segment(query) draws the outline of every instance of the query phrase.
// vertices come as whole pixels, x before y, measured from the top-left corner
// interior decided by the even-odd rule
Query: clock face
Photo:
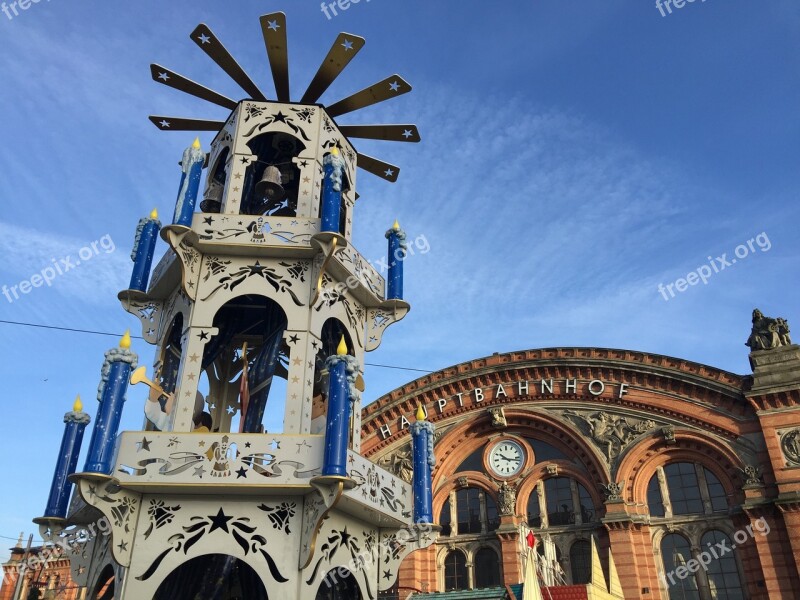
[[[491,450],[488,459],[489,466],[495,474],[501,477],[509,477],[515,475],[521,471],[525,461],[525,453],[523,448],[518,442],[511,440],[502,440],[495,445]]]

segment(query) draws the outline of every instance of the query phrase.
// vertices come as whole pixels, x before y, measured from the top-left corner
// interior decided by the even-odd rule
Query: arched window
[[[669,600],[700,600],[695,574],[686,572],[683,578],[679,577],[676,571],[679,567],[684,567],[692,558],[689,542],[682,536],[678,534],[669,534],[662,539],[661,550],[664,573],[664,580],[668,586]],[[684,573],[685,569],[680,572]]]
[[[460,550],[454,550],[448,554],[445,560],[445,591],[462,590],[469,589],[469,583],[465,556]]]
[[[481,533],[482,528],[480,499],[481,493],[477,488],[467,488],[458,491],[456,495],[457,528],[458,534]]]
[[[354,575],[346,569],[338,568],[330,571],[320,585],[316,595],[315,600],[362,600],[362,595]]]
[[[482,548],[476,554],[474,560],[474,574],[475,588],[482,588],[495,587],[501,585],[502,578],[500,564],[497,553],[492,548]]]
[[[570,549],[570,560],[572,575],[572,584],[574,585],[590,583],[591,578],[591,545],[589,541],[583,540],[579,540],[574,542]]]
[[[487,531],[490,532],[494,531],[499,527],[500,523],[499,514],[496,503],[492,497],[488,494],[484,494],[486,507]]]
[[[724,487],[716,476],[708,469],[698,464],[681,462],[668,464],[661,469],[667,485],[667,498],[663,498],[658,478],[658,472],[653,475],[648,484],[647,496],[648,504],[651,516],[662,517],[666,516],[666,505],[671,506],[672,515],[697,515],[728,511],[728,499]],[[706,500],[710,508],[706,508]]]
[[[569,525],[575,522],[575,510],[573,502],[570,479],[563,477],[555,477],[545,481],[545,494],[549,526]]]
[[[541,519],[540,506],[538,492],[538,486],[534,488],[529,497],[526,510],[528,526],[532,528],[541,528]]]
[[[701,493],[695,466],[691,463],[674,463],[664,467],[670,498],[674,515],[699,514],[704,513]]]
[[[665,517],[665,510],[657,473],[649,481],[647,493],[647,501],[649,512],[652,517]]]
[[[716,550],[722,548],[731,549],[735,546],[726,534],[718,530],[710,530],[703,535],[701,541],[702,551],[710,552],[709,547],[715,550],[712,554],[717,554],[719,558],[711,561],[706,568],[710,596],[716,600],[741,600],[745,597],[734,550],[724,553]]]
[[[440,513],[439,524],[442,528],[441,535],[444,536],[451,536],[451,505],[449,497],[445,502],[442,508]]]

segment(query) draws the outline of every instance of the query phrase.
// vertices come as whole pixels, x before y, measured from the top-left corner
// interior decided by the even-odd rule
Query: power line
[[[20,322],[5,320],[0,320],[0,324],[6,324],[44,329],[86,334],[99,335],[113,337],[121,337],[121,334],[82,329],[61,327],[41,324]],[[425,373],[432,373],[433,371],[414,368],[372,363],[365,363],[365,365],[380,368]],[[132,335],[131,338],[143,340],[144,338],[140,336],[136,336]]]

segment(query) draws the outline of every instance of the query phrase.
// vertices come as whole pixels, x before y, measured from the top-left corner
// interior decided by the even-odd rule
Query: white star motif
[[[394,175],[394,171],[391,169],[387,169],[385,172],[385,176],[387,177],[391,177]]]
[[[403,134],[401,135],[407,139],[413,136],[413,134],[412,130],[404,130]]]
[[[235,411],[234,407],[229,405],[226,409],[227,413],[229,414],[233,414]]]
[[[349,40],[345,39],[343,43],[341,44],[345,49],[346,51],[353,50],[353,43]]]
[[[400,84],[396,81],[395,81],[390,84],[390,89],[395,92],[399,91]]]
[[[158,124],[163,128],[169,128],[171,123],[165,120],[163,120]]]
[[[268,21],[268,28],[274,31],[278,31],[277,30],[280,26],[277,22],[276,20],[272,21]]]
[[[210,37],[205,34],[201,34],[198,38],[202,45],[203,44],[209,44],[210,42]]]
[[[166,72],[164,73],[160,73],[158,76],[158,78],[164,81],[167,81],[169,78],[168,74]]]

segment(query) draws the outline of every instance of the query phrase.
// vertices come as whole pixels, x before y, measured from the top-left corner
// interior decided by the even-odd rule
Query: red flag
[[[536,538],[530,529],[526,537],[526,541],[529,548],[534,548],[536,542]]]
[[[245,342],[242,349],[242,354],[243,368],[240,383],[240,388],[239,392],[240,396],[240,416],[239,433],[243,433],[244,424],[250,397],[248,377],[247,342]]]

